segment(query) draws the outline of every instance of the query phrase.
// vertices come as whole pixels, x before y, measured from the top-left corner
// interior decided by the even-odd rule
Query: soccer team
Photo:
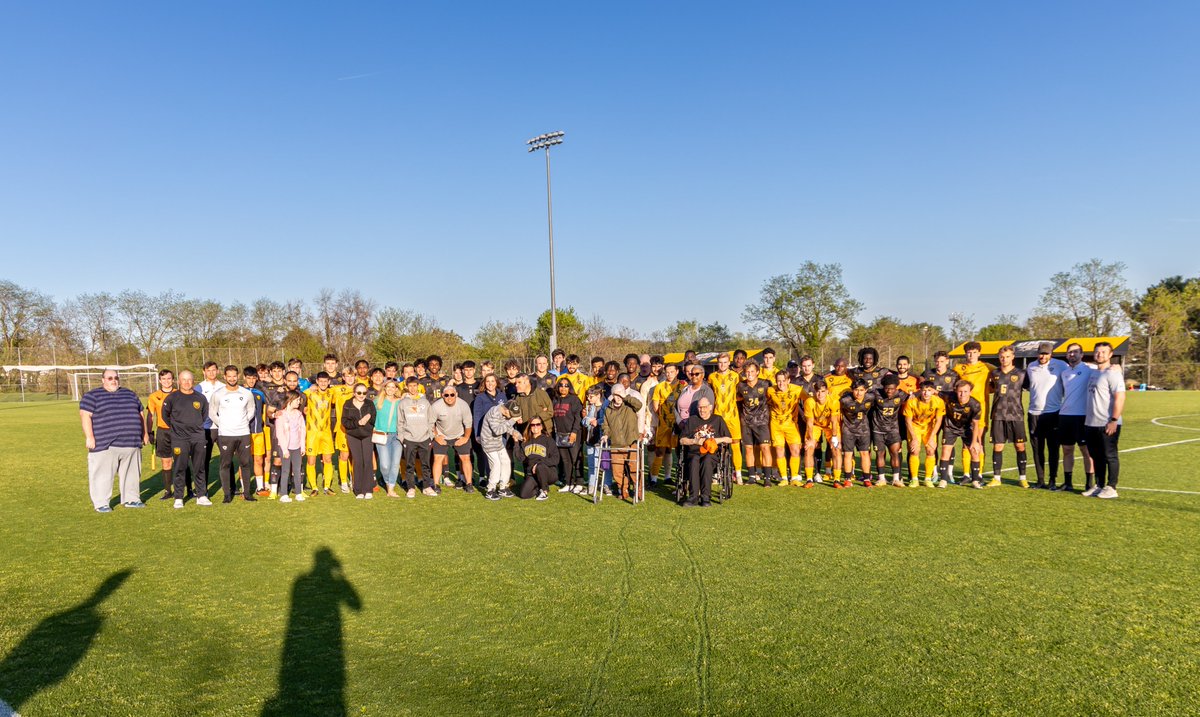
[[[160,388],[148,398],[145,425],[163,465],[164,496],[181,508],[194,491],[198,504],[208,505],[206,471],[215,445],[220,449],[220,481],[226,503],[237,494],[236,472],[242,476],[241,497],[296,500],[351,491],[364,500],[385,488],[389,497],[437,496],[445,485],[474,493],[476,473],[487,478],[486,497],[495,500],[512,495],[514,467],[524,466],[520,497],[547,499],[550,485],[575,493],[603,491],[629,497],[638,449],[650,450],[650,484],[684,479],[683,505],[708,505],[717,445],[728,444],[736,482],[773,486],[945,487],[955,484],[954,451],[961,450],[963,484],[976,488],[1000,486],[1006,445],[1015,446],[1018,485],[1027,488],[1027,444],[1032,444],[1037,488],[1072,491],[1076,447],[1085,463],[1084,495],[1115,499],[1119,468],[1118,447],[1125,383],[1107,342],[1095,344],[1093,365],[1084,362],[1080,344],[1067,345],[1066,362],[1053,357],[1054,343],[1039,344],[1038,358],[1023,369],[1015,366],[1013,346],[1001,348],[996,366],[980,361],[981,345],[965,344],[965,360],[952,366],[946,351],[936,352],[933,367],[916,377],[907,356],[897,358],[894,370],[879,365],[876,349],[860,349],[855,368],[841,358],[822,376],[808,355],[780,370],[772,348],[750,361],[744,351],[720,354],[710,374],[690,350],[681,363],[668,364],[659,356],[628,354],[622,364],[595,356],[586,373],[578,356],[560,351],[536,358],[532,374],[510,359],[499,376],[490,361],[457,363],[447,375],[437,355],[412,364],[372,367],[363,359],[343,368],[334,354],[325,356],[321,371],[306,379],[299,360],[247,367],[204,365],[200,382],[189,372],[160,371]],[[981,472],[987,437],[992,444],[990,481]],[[1061,448],[1063,481],[1057,481]]]

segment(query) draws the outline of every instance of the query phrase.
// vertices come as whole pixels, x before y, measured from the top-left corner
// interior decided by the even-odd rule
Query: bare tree
[[[219,301],[200,299],[179,299],[172,308],[168,324],[173,339],[179,345],[189,347],[212,347],[224,342],[225,322],[225,308]]]
[[[164,345],[169,333],[169,324],[171,313],[182,300],[182,295],[171,291],[164,292],[156,296],[152,296],[142,291],[125,290],[117,296],[117,313],[125,324],[125,331],[128,342],[138,348],[144,356],[150,356]]]
[[[365,355],[376,305],[374,301],[366,298],[359,291],[346,289],[334,296],[330,290],[323,290],[319,293],[316,301],[318,313],[323,324],[323,331],[326,347],[348,361]]]
[[[105,353],[112,349],[120,339],[117,324],[117,298],[108,292],[80,294],[75,301],[75,309],[79,316],[88,351]]]
[[[53,301],[46,295],[33,289],[27,289],[7,280],[0,280],[0,339],[6,352],[11,351],[19,344],[28,342],[38,330],[53,314]]]
[[[948,319],[951,343],[956,345],[962,342],[971,340],[976,337],[977,329],[974,314],[968,314],[961,312],[955,312],[948,315]]]

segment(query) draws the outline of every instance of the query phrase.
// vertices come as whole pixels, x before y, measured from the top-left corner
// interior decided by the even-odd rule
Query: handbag
[[[387,443],[388,438],[388,434],[382,431],[377,430],[373,430],[371,438],[372,443],[378,445],[383,445]]]
[[[569,447],[573,445],[570,439],[570,434],[555,434],[555,444],[557,447],[564,448]]]

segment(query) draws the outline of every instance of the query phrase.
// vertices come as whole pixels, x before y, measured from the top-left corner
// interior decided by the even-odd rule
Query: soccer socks
[[[804,472],[806,481],[811,482],[813,481],[814,468],[809,466],[804,467]]]
[[[315,490],[317,488],[316,477],[316,468],[315,464],[308,463],[306,466],[305,472],[308,486],[311,490]]]
[[[777,458],[775,464],[776,469],[784,479],[788,476],[788,464],[786,458]]]
[[[348,484],[349,467],[349,461],[342,461],[339,457],[338,466],[338,475],[341,484]],[[331,486],[327,483],[326,488]]]
[[[908,461],[909,475],[911,480],[919,478],[920,460],[919,456],[914,454],[910,454]],[[929,474],[927,466],[927,477]]]
[[[791,456],[788,460],[788,466],[790,470],[790,473],[793,478],[799,478],[801,467],[801,459],[797,456]]]
[[[1016,457],[1017,459],[1017,467],[1019,476],[1022,480],[1026,480],[1027,464],[1027,451],[1017,451]]]
[[[970,473],[972,481],[981,481],[982,478],[981,473],[981,469],[982,461],[970,461]]]
[[[740,476],[742,471],[743,459],[740,442],[735,442],[731,444],[733,464],[735,475]]]
[[[994,451],[992,455],[992,460],[993,478],[999,479],[1002,471],[1004,455],[1002,451]]]
[[[961,454],[962,469],[963,475],[970,475],[970,471],[971,461],[970,452],[964,449]]]
[[[949,460],[945,460],[939,462],[939,470],[944,480],[951,483],[953,479],[953,463]]]
[[[323,472],[324,488],[327,490],[331,490],[335,475],[334,468],[330,463],[325,463]]]
[[[925,464],[926,478],[931,479],[935,478],[935,471],[938,463],[935,457],[927,455],[925,459]]]

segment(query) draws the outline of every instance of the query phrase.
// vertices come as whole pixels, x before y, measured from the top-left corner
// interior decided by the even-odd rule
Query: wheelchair
[[[716,454],[716,464],[713,475],[714,487],[711,498],[718,503],[724,503],[732,497],[734,481],[734,471],[731,448],[728,444],[720,445]],[[676,502],[681,503],[689,498],[690,482],[687,475],[685,463],[681,467],[681,474],[676,482],[675,493]]]

